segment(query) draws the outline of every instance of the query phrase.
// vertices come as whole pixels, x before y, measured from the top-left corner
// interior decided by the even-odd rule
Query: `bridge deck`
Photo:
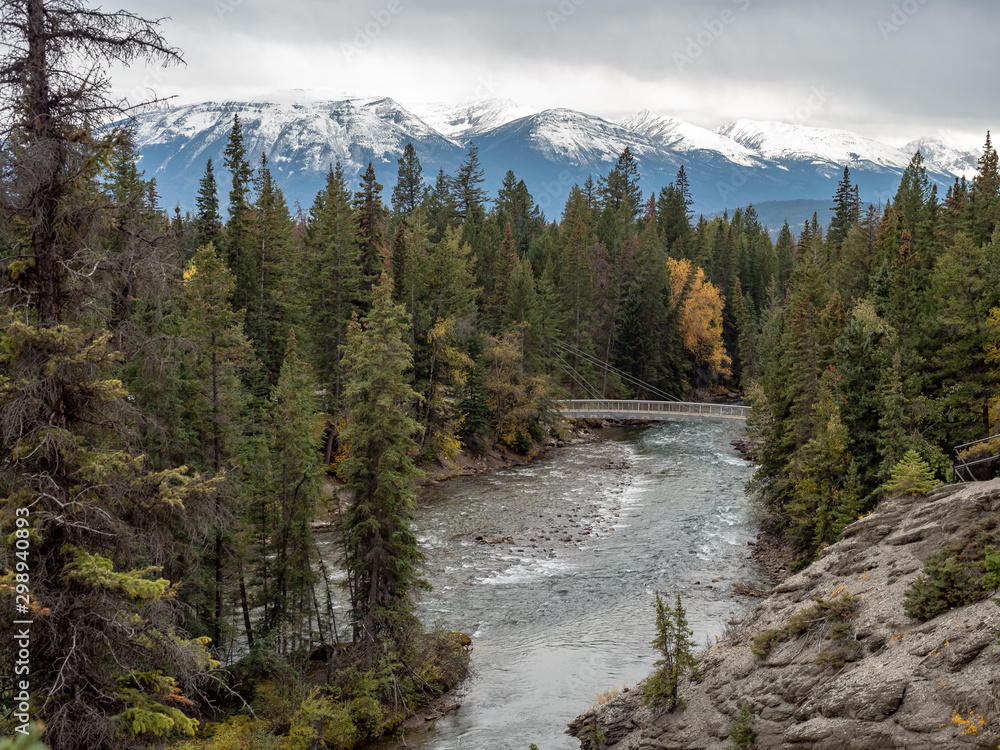
[[[568,418],[593,419],[616,419],[642,421],[704,421],[734,423],[744,423],[751,407],[738,405],[652,401],[612,400],[570,400],[559,402],[561,414]]]

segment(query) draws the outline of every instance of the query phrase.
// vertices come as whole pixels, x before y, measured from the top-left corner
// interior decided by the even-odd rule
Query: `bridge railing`
[[[622,400],[569,400],[560,402],[561,410],[569,412],[600,413],[604,412],[623,413],[635,413],[638,419],[644,414],[671,414],[700,415],[740,419],[746,419],[752,407],[740,405],[654,401]]]

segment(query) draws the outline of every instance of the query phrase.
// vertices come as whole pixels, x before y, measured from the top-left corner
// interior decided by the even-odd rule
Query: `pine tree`
[[[355,193],[355,209],[357,213],[357,233],[360,252],[360,261],[364,289],[367,291],[382,272],[384,257],[386,222],[388,214],[381,200],[382,185],[378,183],[370,161],[360,183],[361,190]]]
[[[495,206],[499,226],[510,224],[514,237],[518,256],[523,257],[528,253],[532,240],[541,233],[544,227],[540,211],[523,180],[518,180],[510,169],[505,176],[497,197]]]
[[[220,478],[233,469],[239,434],[237,425],[241,403],[240,385],[237,369],[249,362],[253,350],[243,334],[242,314],[232,311],[229,301],[235,284],[231,274],[218,257],[210,243],[198,250],[184,274],[183,308],[180,332],[190,349],[190,371],[188,387],[191,391],[191,407],[184,412],[190,427],[197,434],[200,451],[189,459],[202,470]],[[223,647],[223,587],[226,526],[222,519],[231,516],[232,486],[227,482],[217,484],[215,496],[214,568],[214,609],[211,613],[213,641],[220,654]]]
[[[933,471],[916,450],[910,449],[904,456],[893,468],[889,480],[880,488],[888,495],[909,495],[915,497],[923,496],[941,484],[936,478]]]
[[[639,184],[639,178],[638,163],[627,146],[620,155],[614,167],[605,178],[601,179],[600,192],[605,207],[616,213],[621,212],[622,217],[629,223],[634,222],[641,214],[643,207],[642,194]]]
[[[338,472],[353,493],[344,530],[355,642],[360,643],[370,660],[376,656],[375,646],[385,639],[405,640],[413,630],[411,588],[420,581],[416,565],[422,558],[410,525],[414,507],[413,482],[418,473],[410,456],[417,448],[411,436],[418,433],[420,426],[410,415],[416,394],[406,383],[405,375],[412,363],[412,355],[402,339],[408,325],[404,309],[392,301],[392,282],[385,273],[373,290],[372,309],[363,321],[352,320],[348,333],[348,350],[344,357],[348,421],[340,436],[349,452]]]
[[[221,246],[220,240],[222,226],[217,189],[212,160],[210,157],[207,161],[205,173],[199,182],[199,189],[195,200],[196,206],[196,213],[194,221],[198,239],[198,246],[205,246],[209,244]]]
[[[286,352],[277,383],[271,396],[266,431],[268,465],[266,494],[273,502],[272,520],[268,530],[270,537],[263,552],[271,559],[271,574],[259,600],[264,612],[261,628],[262,636],[276,635],[282,654],[309,645],[310,633],[301,621],[313,611],[315,597],[313,563],[317,556],[311,528],[321,496],[320,438],[323,421],[316,410],[314,397],[315,387],[309,366],[300,358],[294,330],[289,333]]]
[[[339,409],[343,390],[343,373],[341,363],[346,343],[347,328],[353,314],[361,310],[363,304],[362,273],[357,232],[357,217],[351,205],[352,196],[347,186],[340,162],[328,173],[325,188],[319,192],[310,210],[310,216],[304,239],[307,306],[310,312],[306,326],[312,362],[321,385],[329,391],[332,411]]]
[[[586,244],[585,228],[581,219],[577,218],[571,225],[568,219],[563,222],[567,234],[559,278],[559,290],[562,314],[564,315],[566,343],[589,356],[593,354],[592,320],[591,313],[594,293],[593,272],[589,248]],[[573,354],[568,364],[575,370],[574,391],[588,397],[589,395],[576,389],[584,387],[578,380],[591,383],[595,380],[592,366],[581,356]]]
[[[289,331],[296,323],[301,315],[297,273],[300,266],[296,244],[292,239],[292,222],[282,191],[275,185],[266,157],[262,155],[254,185],[256,195],[249,227],[249,240],[256,256],[253,264],[256,275],[250,288],[245,289],[247,334],[270,383],[276,381]]]
[[[425,197],[426,189],[422,179],[422,168],[412,143],[408,143],[404,149],[403,155],[398,159],[398,172],[397,183],[393,189],[391,202],[393,210],[397,217],[407,217],[417,208]]]
[[[440,169],[432,186],[425,197],[423,205],[427,215],[427,220],[436,237],[442,237],[448,227],[457,224],[458,209],[454,199],[452,185],[452,178]]]
[[[983,151],[978,161],[978,172],[973,180],[969,196],[970,200],[971,226],[973,239],[979,244],[984,244],[989,241],[1000,221],[1000,168],[998,168],[998,154],[992,143],[990,134],[988,131]]]
[[[679,593],[673,607],[664,603],[658,590],[656,596],[656,636],[650,645],[660,653],[660,657],[655,663],[656,671],[646,682],[644,690],[644,703],[657,707],[662,704],[668,711],[686,705],[679,693],[680,680],[688,673],[697,678],[698,672],[695,651],[696,646]]]
[[[827,243],[837,250],[844,243],[851,228],[860,218],[860,209],[855,188],[851,184],[849,168],[845,167],[843,177],[834,196],[835,206],[833,207],[834,215],[827,236]]]
[[[468,221],[474,217],[477,209],[483,210],[487,199],[485,190],[481,187],[484,180],[484,172],[480,164],[478,156],[478,148],[470,141],[469,150],[465,160],[460,166],[452,183],[453,199],[454,204],[457,208],[457,219],[463,223]]]
[[[235,276],[233,303],[235,309],[252,311],[256,309],[255,300],[259,273],[258,256],[250,234],[250,192],[253,173],[247,155],[238,114],[234,114],[233,123],[224,153],[224,165],[231,175],[231,188],[229,192],[229,217],[226,227],[226,239],[223,259]]]

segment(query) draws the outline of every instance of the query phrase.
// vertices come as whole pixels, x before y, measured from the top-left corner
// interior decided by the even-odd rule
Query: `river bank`
[[[876,511],[846,528],[840,541],[825,550],[820,560],[776,586],[772,595],[732,624],[724,638],[699,655],[703,680],[680,685],[688,707],[670,713],[641,705],[641,690],[631,690],[577,717],[568,730],[585,750],[604,749],[721,750],[741,705],[749,707],[756,748],[827,750],[929,750],[947,745],[974,748],[996,748],[1000,739],[998,728],[1000,609],[988,599],[946,611],[922,623],[904,613],[904,595],[920,574],[925,561],[939,550],[963,546],[973,534],[1000,524],[1000,480],[941,488],[925,498],[897,498],[883,502]],[[841,614],[829,617],[842,604]]]
[[[595,423],[578,420],[566,420],[565,427],[558,435],[551,434],[541,443],[535,444],[527,454],[518,453],[500,444],[488,440],[482,452],[463,450],[453,459],[443,459],[432,465],[423,467],[425,473],[420,486],[425,486],[457,477],[489,474],[519,466],[527,465],[554,449],[586,444],[601,441],[604,429],[621,427],[620,423],[605,422]]]
[[[748,527],[743,483],[751,469],[732,449],[733,430],[725,425],[678,423],[597,430],[596,440],[548,452],[530,463],[479,475],[461,476],[420,489],[414,529],[426,554],[425,576],[434,589],[419,596],[417,614],[426,625],[469,632],[474,642],[472,676],[458,691],[463,707],[406,735],[406,747],[430,750],[481,748],[523,750],[532,742],[547,750],[569,750],[577,745],[562,733],[567,720],[612,688],[636,682],[648,673],[656,654],[648,647],[655,627],[654,591],[680,591],[699,640],[714,638],[753,600],[733,593],[734,583],[748,581],[758,588],[767,584],[748,552],[756,534]]]

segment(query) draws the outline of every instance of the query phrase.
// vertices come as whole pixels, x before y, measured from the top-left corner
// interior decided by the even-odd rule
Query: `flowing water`
[[[654,427],[617,431],[605,442],[560,449],[528,466],[489,475],[453,479],[422,492],[415,528],[427,557],[425,576],[434,589],[421,595],[417,612],[424,624],[469,633],[473,638],[472,675],[462,688],[462,708],[426,729],[407,733],[406,745],[427,750],[525,750],[534,742],[542,750],[577,749],[580,742],[563,734],[567,723],[597,700],[598,693],[633,685],[650,673],[655,654],[648,644],[654,635],[654,592],[680,594],[699,645],[722,634],[726,622],[748,602],[731,594],[735,581],[759,582],[761,573],[748,555],[749,528],[743,485],[751,470],[732,450],[733,427],[715,424],[665,423]]]

